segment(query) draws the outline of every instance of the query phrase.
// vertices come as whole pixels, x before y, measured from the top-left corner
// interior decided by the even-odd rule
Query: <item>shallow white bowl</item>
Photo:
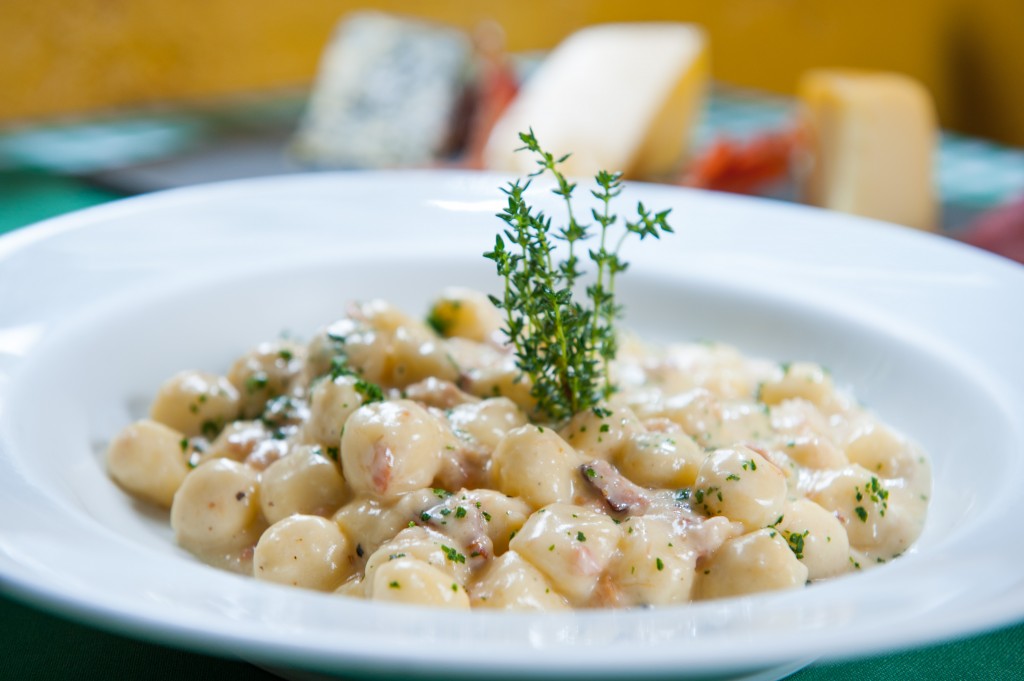
[[[183,367],[223,371],[231,358],[259,341],[287,332],[303,336],[342,314],[347,301],[382,296],[418,314],[445,285],[497,288],[493,265],[481,257],[497,232],[503,178],[484,173],[400,172],[298,176],[213,185],[144,196],[61,217],[0,239],[0,587],[17,597],[98,626],[165,643],[304,672],[335,674],[414,672],[434,676],[668,676],[675,678],[776,678],[808,658],[865,655],[949,638],[1024,619],[1024,496],[1019,493],[1024,465],[1024,268],[947,240],[853,217],[765,201],[636,184],[627,189],[620,212],[640,199],[651,208],[671,207],[677,234],[661,242],[627,245],[631,269],[620,282],[628,326],[659,340],[713,338],[765,357],[818,360],[887,421],[922,444],[934,461],[934,494],[926,531],[913,551],[891,564],[803,590],[662,609],[559,614],[453,613],[357,601],[269,585],[204,566],[174,545],[164,517],[133,503],[106,478],[103,463],[104,442],[140,413],[161,381]],[[538,191],[536,201],[558,216],[557,199]]]

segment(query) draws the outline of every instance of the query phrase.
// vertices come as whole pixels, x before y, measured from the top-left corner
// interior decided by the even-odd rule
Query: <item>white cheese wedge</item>
[[[937,208],[932,179],[933,157],[937,136],[935,108],[929,92],[917,81],[897,73],[823,69],[809,72],[803,76],[799,89],[808,135],[808,156],[802,179],[803,200],[811,204],[927,230],[937,229]]]
[[[630,23],[596,25],[575,33],[558,46],[537,69],[493,128],[484,152],[485,164],[492,169],[521,173],[536,170],[535,160],[527,153],[513,151],[522,146],[517,134],[532,128],[543,148],[557,156],[572,153],[562,168],[568,175],[589,176],[600,170],[623,171],[627,177],[656,178],[672,174],[685,157],[692,124],[701,106],[709,71],[707,40],[699,26],[676,23]]]

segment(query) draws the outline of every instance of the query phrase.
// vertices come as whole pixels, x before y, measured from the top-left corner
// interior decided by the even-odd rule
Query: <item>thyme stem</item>
[[[619,220],[611,211],[611,201],[623,191],[621,173],[601,171],[594,177],[599,188],[590,193],[602,203],[601,210],[591,209],[591,215],[600,226],[597,250],[588,250],[589,259],[596,267],[595,282],[586,287],[586,306],[573,296],[577,281],[582,274],[575,245],[591,237],[589,225],[578,222],[571,199],[576,186],[557,167],[569,157],[556,158],[541,148],[532,131],[520,133],[523,149],[537,155],[538,169],[524,182],[518,179],[503,190],[509,202],[499,217],[508,226],[496,236],[494,250],[483,254],[495,263],[498,274],[504,278],[503,298],[490,297],[493,303],[505,312],[505,333],[515,353],[519,370],[531,380],[531,392],[540,415],[558,422],[586,409],[602,410],[598,405],[615,391],[608,369],[618,350],[614,322],[622,313],[614,298],[616,275],[629,267],[618,255],[629,234],[636,234],[640,240],[673,232],[667,222],[668,210],[652,214],[639,203],[636,222],[624,221],[624,230],[609,252],[610,230]],[[567,212],[567,225],[551,233],[551,219],[527,205],[524,194],[533,178],[546,173],[552,175],[558,186],[551,191],[562,198]],[[567,259],[555,261],[553,239],[567,243]],[[519,248],[510,252],[505,240]]]

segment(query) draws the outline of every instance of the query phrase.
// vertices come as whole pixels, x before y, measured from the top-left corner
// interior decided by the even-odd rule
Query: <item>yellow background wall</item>
[[[339,0],[5,0],[0,3],[0,125],[91,111],[300,86],[311,81],[320,52],[339,16],[364,6],[422,16],[469,28],[481,20],[493,19],[505,26],[510,50],[547,49],[579,26],[602,21],[671,19],[700,22],[711,32],[714,75],[722,81],[790,93],[801,71],[812,66],[855,66],[903,71],[922,80],[933,91],[944,126],[1024,146],[1024,3],[1001,0],[600,0],[591,2],[563,0],[476,0],[421,2],[382,0],[368,4]]]

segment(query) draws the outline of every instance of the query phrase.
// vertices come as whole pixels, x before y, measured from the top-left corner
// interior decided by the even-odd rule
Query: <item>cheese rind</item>
[[[935,230],[937,221],[937,209],[932,177],[933,156],[937,133],[936,115],[930,94],[919,82],[900,74],[836,69],[808,71],[802,78],[799,91],[808,138],[808,159],[801,182],[804,201],[811,204],[926,230]]]
[[[690,129],[701,105],[709,70],[707,40],[702,29],[694,25],[675,23],[631,23],[598,25],[578,31],[558,46],[527,81],[518,95],[493,128],[484,152],[485,164],[491,169],[518,172],[532,172],[536,163],[527,155],[514,153],[521,145],[517,134],[532,129],[542,145],[556,156],[572,153],[561,169],[569,175],[592,175],[599,170],[621,171],[628,177],[655,178],[673,174],[687,153]]]

